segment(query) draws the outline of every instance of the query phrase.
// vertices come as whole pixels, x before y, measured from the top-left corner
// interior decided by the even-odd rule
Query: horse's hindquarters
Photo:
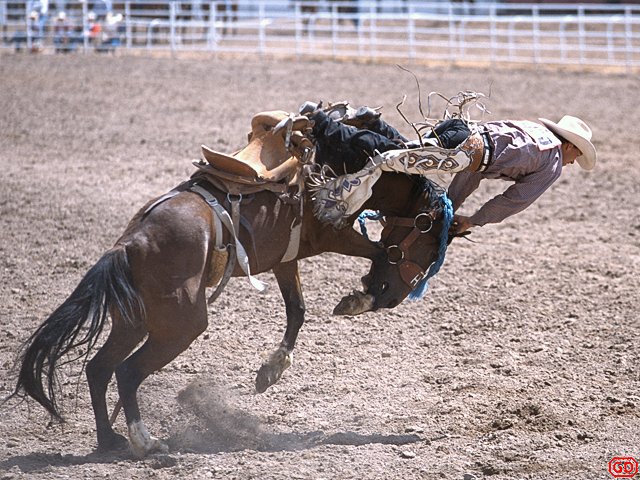
[[[130,261],[135,284],[145,300],[147,308],[153,308],[153,303],[161,299],[185,300],[194,303],[199,294],[204,292],[209,267],[206,262],[210,257],[215,240],[215,231],[213,227],[211,209],[196,195],[188,192],[184,192],[156,206],[148,213],[133,220],[120,242],[125,245]]]

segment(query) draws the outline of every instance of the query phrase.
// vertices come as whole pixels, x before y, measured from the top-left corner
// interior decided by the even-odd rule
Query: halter
[[[361,228],[366,237],[366,229],[363,219],[368,218],[380,221],[384,228],[381,234],[381,241],[385,246],[389,263],[398,267],[401,278],[412,290],[408,298],[415,300],[422,298],[426,291],[428,280],[438,272],[444,261],[448,242],[448,232],[453,219],[453,209],[450,201],[444,192],[438,198],[437,206],[426,210],[421,210],[413,217],[383,217],[378,214],[363,212],[359,218]],[[406,258],[410,248],[421,235],[429,233],[432,229],[435,222],[440,212],[443,216],[443,224],[439,239],[433,241],[438,243],[438,257],[431,263],[426,271],[418,264]],[[396,244],[386,245],[389,236],[395,227],[412,228],[403,240]]]
[[[412,290],[416,288],[421,281],[427,277],[427,272],[418,264],[406,258],[410,248],[422,234],[426,234],[432,230],[434,221],[436,220],[436,213],[433,209],[426,212],[419,212],[414,218],[406,217],[387,217],[380,220],[384,228],[381,234],[381,240],[386,247],[388,262],[393,265],[397,265],[402,279]],[[387,245],[387,239],[395,227],[406,227],[411,229],[405,238],[397,244]]]

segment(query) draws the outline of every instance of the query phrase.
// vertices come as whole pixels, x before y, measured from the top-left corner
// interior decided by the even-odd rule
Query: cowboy
[[[338,174],[349,173],[364,167],[371,157],[386,156],[390,158],[403,154],[402,150],[418,146],[415,150],[447,155],[464,144],[475,134],[485,142],[481,160],[473,164],[472,159],[448,171],[457,172],[448,189],[448,195],[456,212],[484,178],[509,180],[515,182],[502,193],[491,199],[470,216],[456,214],[451,234],[460,234],[472,228],[490,223],[498,223],[528,207],[559,178],[563,167],[577,162],[584,170],[592,170],[596,162],[596,150],[591,141],[592,131],[581,119],[567,115],[556,123],[541,117],[540,123],[529,121],[491,121],[476,125],[456,117],[436,124],[419,146],[409,141],[394,128],[384,122],[377,111],[367,107],[348,111],[338,122],[330,108],[327,113],[309,101],[301,106],[301,113],[307,114],[314,123],[312,132],[316,140],[316,157],[319,163],[330,165]]]
[[[483,124],[493,144],[492,160],[484,171],[464,171],[456,174],[448,189],[448,194],[456,211],[484,178],[510,180],[515,182],[502,193],[489,200],[470,216],[455,215],[453,233],[462,233],[472,228],[490,223],[500,223],[506,218],[524,210],[538,198],[560,177],[563,167],[577,162],[584,170],[593,170],[597,157],[596,150],[591,141],[592,132],[585,122],[576,117],[565,115],[556,123],[548,119],[540,118],[538,123],[527,121],[501,121],[487,122]]]

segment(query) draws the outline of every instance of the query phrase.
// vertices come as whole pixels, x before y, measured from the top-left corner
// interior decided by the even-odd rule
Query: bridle
[[[428,234],[432,229],[439,213],[439,209],[437,207],[424,211],[420,211],[413,217],[386,217],[379,219],[384,227],[381,234],[381,241],[385,246],[387,253],[388,262],[393,265],[397,265],[401,278],[412,290],[417,287],[420,282],[428,276],[428,268],[425,270],[418,264],[407,259],[407,255],[411,246],[415,243],[421,235]],[[405,238],[397,244],[387,245],[388,238],[395,227],[403,227],[411,229]]]

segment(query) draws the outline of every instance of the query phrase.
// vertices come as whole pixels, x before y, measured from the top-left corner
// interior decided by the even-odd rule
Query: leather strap
[[[296,259],[297,255],[298,255],[301,235],[302,222],[300,221],[297,225],[293,225],[291,229],[288,246],[286,251],[280,261],[281,263],[285,263]]]
[[[410,261],[404,260],[398,266],[401,277],[405,283],[411,287],[412,289],[416,287],[421,280],[426,276],[426,272],[419,265],[415,263]]]
[[[231,277],[236,264],[235,246],[233,244],[229,244],[227,247],[228,256],[227,261],[223,275],[216,288],[207,301],[208,305],[212,304],[216,300],[223,290]]]
[[[251,275],[248,256],[238,237],[239,225],[239,221],[234,222],[227,211],[212,194],[198,184],[193,184],[189,190],[201,196],[210,206],[218,218],[232,235],[235,245],[235,252],[238,263],[243,271],[247,276],[253,287],[260,291],[265,291],[266,285]],[[230,198],[232,205],[232,214],[239,219],[239,208],[241,197],[236,197],[236,199]]]

